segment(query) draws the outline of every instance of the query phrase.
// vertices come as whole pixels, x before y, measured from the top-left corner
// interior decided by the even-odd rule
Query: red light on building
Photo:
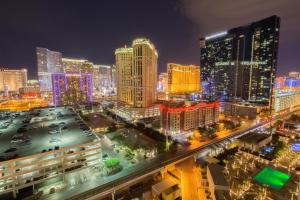
[[[21,94],[21,97],[24,98],[34,98],[39,97],[39,93],[32,92],[30,93],[25,93]]]
[[[193,105],[189,106],[185,106],[179,107],[168,105],[163,105],[165,104],[160,105],[160,110],[165,110],[167,112],[175,113],[180,112],[191,111],[196,110],[200,108],[204,108],[208,107],[212,108],[221,106],[219,102],[209,102],[211,103],[202,102],[200,103]]]
[[[277,77],[275,80],[275,88],[278,89],[282,89],[285,85],[286,77],[282,76],[283,77]]]
[[[219,112],[220,102],[208,102],[210,103],[202,102],[193,104],[193,102],[186,104],[182,103],[184,102],[178,103],[168,102],[167,104],[163,104],[160,106],[161,116],[161,125],[164,131],[169,132],[167,133],[174,134],[181,133],[194,130],[200,127],[205,126],[219,122]]]

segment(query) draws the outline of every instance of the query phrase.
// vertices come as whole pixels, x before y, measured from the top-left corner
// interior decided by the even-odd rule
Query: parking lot
[[[57,108],[51,108],[39,109],[11,114],[8,119],[3,119],[0,121],[1,125],[0,132],[0,159],[3,161],[13,158],[25,156],[60,148],[66,146],[71,146],[92,141],[96,138],[82,120],[72,109],[61,107]]]

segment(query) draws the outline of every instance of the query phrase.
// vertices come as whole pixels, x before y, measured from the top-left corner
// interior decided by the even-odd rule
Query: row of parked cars
[[[31,137],[27,135],[23,134],[15,134],[11,139],[11,143],[19,143],[17,144],[22,143],[30,143],[31,141]]]
[[[59,128],[57,129],[51,130],[50,129],[49,134],[54,134],[61,133],[69,128],[67,127],[65,122],[61,122],[57,124],[53,124],[55,123],[49,125],[48,127],[51,128]]]
[[[75,121],[79,123],[79,127],[83,132],[84,135],[88,137],[88,136],[92,136],[93,134],[89,127],[84,123],[82,121],[78,116],[77,118],[76,116]]]
[[[9,127],[9,126],[13,121],[13,119],[8,119],[6,120],[1,122],[0,125],[0,129],[5,129]]]

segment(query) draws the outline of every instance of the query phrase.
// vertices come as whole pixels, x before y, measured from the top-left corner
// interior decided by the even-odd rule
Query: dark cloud
[[[286,73],[290,70],[300,70],[299,60],[300,50],[299,51],[300,41],[298,37],[300,34],[300,26],[299,24],[300,14],[299,10],[300,6],[300,0],[181,0],[180,2],[181,12],[197,25],[199,34],[201,36],[224,30],[249,23],[271,15],[277,15],[281,17],[281,25],[280,40],[278,73]]]

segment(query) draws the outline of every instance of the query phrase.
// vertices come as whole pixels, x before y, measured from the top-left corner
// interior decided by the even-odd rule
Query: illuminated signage
[[[223,36],[227,34],[227,33],[225,30],[224,32],[220,32],[209,36],[205,37],[205,40],[208,40]]]
[[[265,61],[241,61],[240,64],[243,65],[264,65],[268,63]],[[235,64],[235,62],[217,62],[216,61],[215,66],[230,66],[228,65],[234,66]]]
[[[263,65],[268,63],[265,61],[242,61],[241,64],[244,65]]]
[[[217,62],[216,61],[215,66],[226,66],[233,65],[231,66],[235,65],[235,62]]]

